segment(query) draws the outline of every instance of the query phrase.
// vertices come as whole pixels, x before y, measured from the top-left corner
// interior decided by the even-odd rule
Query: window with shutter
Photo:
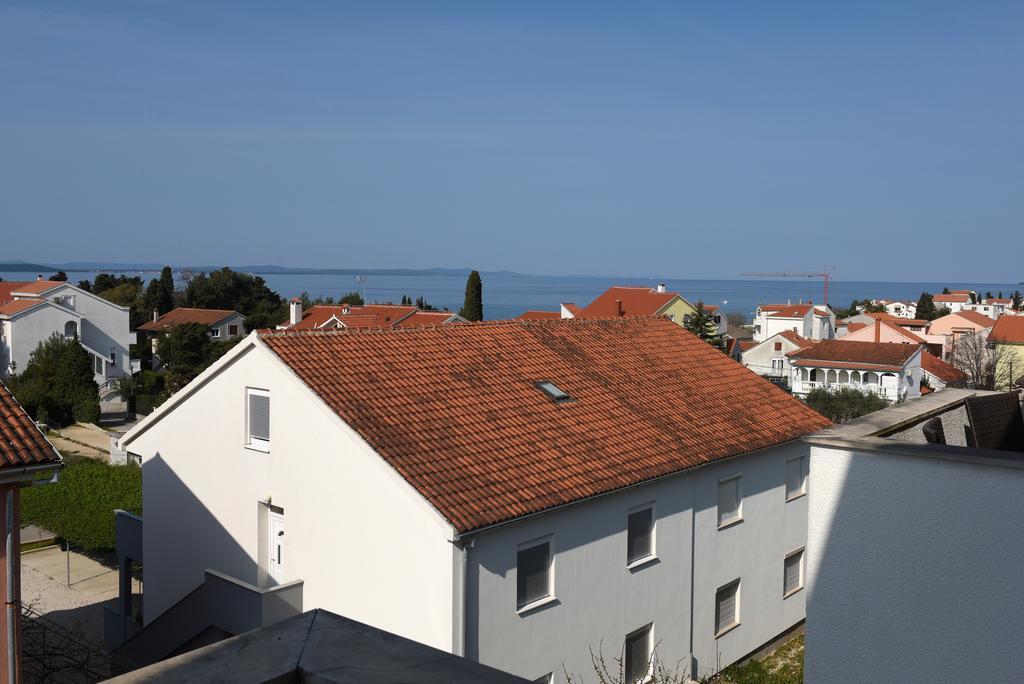
[[[721,634],[739,624],[739,606],[738,599],[740,582],[737,580],[720,588],[716,593],[715,628],[716,636]]]
[[[521,609],[540,600],[551,596],[551,564],[550,541],[544,542],[519,549],[517,556],[517,608]]]
[[[741,501],[740,476],[736,476],[720,482],[718,488],[718,524],[720,528],[742,520],[741,511]]]
[[[802,567],[802,562],[803,550],[801,549],[787,556],[784,561],[784,597],[792,594],[803,588]]]
[[[654,531],[653,506],[647,505],[629,513],[627,523],[627,564],[632,564],[654,557]]]
[[[626,676],[624,681],[628,684],[633,684],[644,681],[651,672],[651,637],[652,625],[648,625],[625,637],[625,656],[624,668]]]
[[[262,450],[269,450],[270,440],[270,398],[269,391],[251,388],[247,388],[247,415],[246,419],[247,429],[247,446]]]
[[[787,501],[797,498],[805,494],[804,457],[800,456],[787,460],[786,467],[786,497]]]

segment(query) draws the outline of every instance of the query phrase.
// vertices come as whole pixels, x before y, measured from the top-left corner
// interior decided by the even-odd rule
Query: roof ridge
[[[644,314],[646,315],[574,318],[540,320],[522,319],[500,319],[460,323],[456,326],[441,324],[422,324],[417,326],[393,327],[360,327],[325,329],[321,328],[299,329],[261,329],[255,330],[260,337],[281,337],[290,335],[329,334],[355,334],[381,332],[406,332],[425,329],[456,330],[468,327],[519,327],[572,325],[587,326],[610,322],[620,322],[624,324],[632,321],[659,319],[669,320],[666,315],[658,314]],[[426,312],[430,313],[446,313],[444,312]]]

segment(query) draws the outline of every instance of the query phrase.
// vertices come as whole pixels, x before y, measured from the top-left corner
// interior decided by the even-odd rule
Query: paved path
[[[54,432],[74,442],[80,443],[106,454],[109,454],[110,440],[110,433],[77,425],[71,425]]]
[[[103,643],[103,603],[117,597],[118,590],[118,573],[116,569],[111,569],[84,555],[74,552],[70,553],[71,583],[69,588],[67,579],[68,557],[58,546],[22,554],[22,602],[34,611],[70,629],[76,630],[95,642]]]

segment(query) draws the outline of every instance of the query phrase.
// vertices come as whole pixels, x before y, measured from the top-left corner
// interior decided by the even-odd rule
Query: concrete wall
[[[116,356],[115,368],[106,372],[108,377],[120,377],[130,373],[129,346],[133,337],[130,329],[129,310],[70,285],[66,284],[46,294],[48,299],[52,300],[56,297],[74,296],[74,310],[83,317],[80,334],[83,344],[104,354],[108,360],[112,350]]]
[[[245,317],[240,314],[235,314],[227,318],[216,326],[211,326],[211,338],[212,336],[212,331],[215,327],[219,332],[218,336],[213,338],[219,341],[227,341],[246,334],[244,323]],[[232,335],[230,330],[231,326],[236,326],[236,333]]]
[[[445,650],[452,648],[453,567],[450,528],[385,462],[376,455],[264,347],[246,349],[207,384],[128,445],[129,452],[143,456],[145,584],[145,622],[149,622],[202,582],[207,567],[252,584],[266,584],[266,546],[261,521],[267,499],[285,511],[285,581],[304,580],[304,610],[321,607]],[[245,448],[245,387],[269,389],[271,398],[271,448],[269,453]]]
[[[999,344],[999,368],[997,371],[997,378],[999,378],[1001,385],[1000,389],[1006,389],[1015,383],[1017,379],[1024,377],[1024,344]]]
[[[772,359],[782,359],[782,373],[777,372],[774,374],[788,379],[790,374],[790,366],[789,359],[786,354],[796,350],[797,346],[782,336],[778,336],[742,353],[742,363],[753,372],[766,376],[773,375]],[[775,342],[781,343],[781,350],[775,351]]]
[[[680,297],[669,304],[668,306],[661,310],[660,314],[670,316],[673,321],[680,325],[683,325],[684,317],[695,312],[694,307],[690,305]]]
[[[786,457],[808,452],[805,445],[797,443],[734,459],[478,534],[470,554],[467,656],[531,680],[553,671],[556,681],[564,681],[562,666],[589,681],[594,678],[588,647],[602,647],[607,664],[620,655],[625,635],[651,623],[660,660],[673,668],[680,660],[683,671],[688,671],[691,631],[691,575],[694,581],[692,648],[703,676],[742,657],[800,621],[804,615],[804,591],[782,598],[783,557],[806,544],[806,497],[785,502]],[[556,601],[523,615],[516,610],[516,550],[521,543],[552,534]],[[654,500],[657,561],[629,571],[626,566],[626,525],[629,508]],[[741,578],[741,625],[718,639],[714,639],[714,608],[716,588]],[[719,530],[717,524],[717,487],[720,479],[742,472],[743,522]]]
[[[76,322],[81,335],[81,322],[78,317],[55,306],[38,306],[21,313],[11,319],[6,327],[6,336],[9,353],[8,364],[14,362],[16,374],[24,371],[31,355],[39,345],[55,333],[63,337],[66,323],[70,321]]]
[[[1024,627],[1019,589],[1024,583],[1024,556],[1021,552],[1020,503],[1024,485],[1024,471],[1019,467],[1003,467],[901,454],[849,450],[814,446],[812,450],[808,548],[808,595],[805,681],[825,684],[858,681],[916,682],[1019,681],[1018,659]]]

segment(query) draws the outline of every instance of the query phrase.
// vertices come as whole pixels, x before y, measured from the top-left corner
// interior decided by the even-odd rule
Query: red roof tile
[[[970,302],[969,294],[952,294],[938,294],[933,296],[933,302],[937,304],[942,303],[960,303],[962,304]]]
[[[607,492],[726,457],[790,441],[828,425],[825,418],[663,317],[624,319],[502,322],[384,331],[265,332],[259,338],[461,532],[471,530]],[[552,381],[573,399],[557,403],[535,386],[538,381]]]
[[[439,325],[451,322],[461,322],[461,319],[456,319],[456,313],[449,311],[416,311],[410,315],[399,320],[393,327],[411,327],[429,325]]]
[[[559,312],[533,310],[525,312],[518,317],[517,320],[557,320],[561,319],[561,313]]]
[[[0,281],[0,305],[15,300],[12,293],[27,283],[18,281]]]
[[[576,314],[577,318],[607,318],[619,316],[646,316],[659,313],[661,309],[679,295],[674,292],[661,292],[645,287],[628,287],[616,286],[610,288],[599,296],[591,303]]]
[[[964,373],[952,365],[940,359],[927,351],[923,351],[921,358],[922,369],[932,375],[936,376],[945,383],[960,381],[967,377]]]
[[[792,358],[804,362],[797,365],[807,365],[810,361],[825,362],[845,362],[857,364],[894,366],[899,367],[906,363],[921,347],[917,345],[859,341],[839,340],[823,340],[809,347],[788,355]]]
[[[60,281],[37,280],[21,283],[13,292],[33,294],[38,295],[56,287],[67,283]]]
[[[372,304],[374,305],[315,305],[304,311],[300,322],[287,328],[291,330],[308,330],[318,328],[334,317],[344,321],[346,316],[357,315],[368,318],[353,319],[346,324],[347,327],[364,327],[383,328],[390,327],[395,323],[411,315],[417,311],[416,306]],[[349,313],[342,313],[347,309]],[[287,325],[288,320],[282,324]]]
[[[800,347],[804,347],[813,343],[811,341],[803,337],[794,331],[790,330],[785,330],[777,334]]]
[[[19,299],[17,300],[12,300],[0,305],[0,316],[12,316],[20,312],[48,303],[44,300],[34,299]]]
[[[1003,315],[996,322],[989,335],[989,340],[994,342],[1014,344],[1024,344],[1024,316],[1007,315]]]
[[[0,472],[8,468],[47,463],[57,463],[61,461],[60,454],[55,450],[4,384],[0,381]]]
[[[745,339],[743,340],[739,340],[740,351],[746,351],[755,347],[760,343],[755,341],[751,339]]]
[[[960,316],[960,317],[985,328],[989,328],[993,327],[996,321],[995,320],[976,311],[972,310],[963,310],[950,315]]]
[[[929,323],[929,321],[925,319],[912,319],[896,317],[891,322],[902,327],[926,327]]]
[[[807,304],[800,304],[782,307],[781,309],[773,310],[774,312],[770,314],[770,317],[787,318],[803,318],[811,309],[813,305]],[[766,307],[762,307],[763,311]]]
[[[172,326],[187,323],[195,323],[209,326],[213,326],[231,316],[238,315],[234,310],[209,309],[178,307],[162,315],[155,321],[150,321],[141,325],[136,329],[144,331],[161,331]]]

